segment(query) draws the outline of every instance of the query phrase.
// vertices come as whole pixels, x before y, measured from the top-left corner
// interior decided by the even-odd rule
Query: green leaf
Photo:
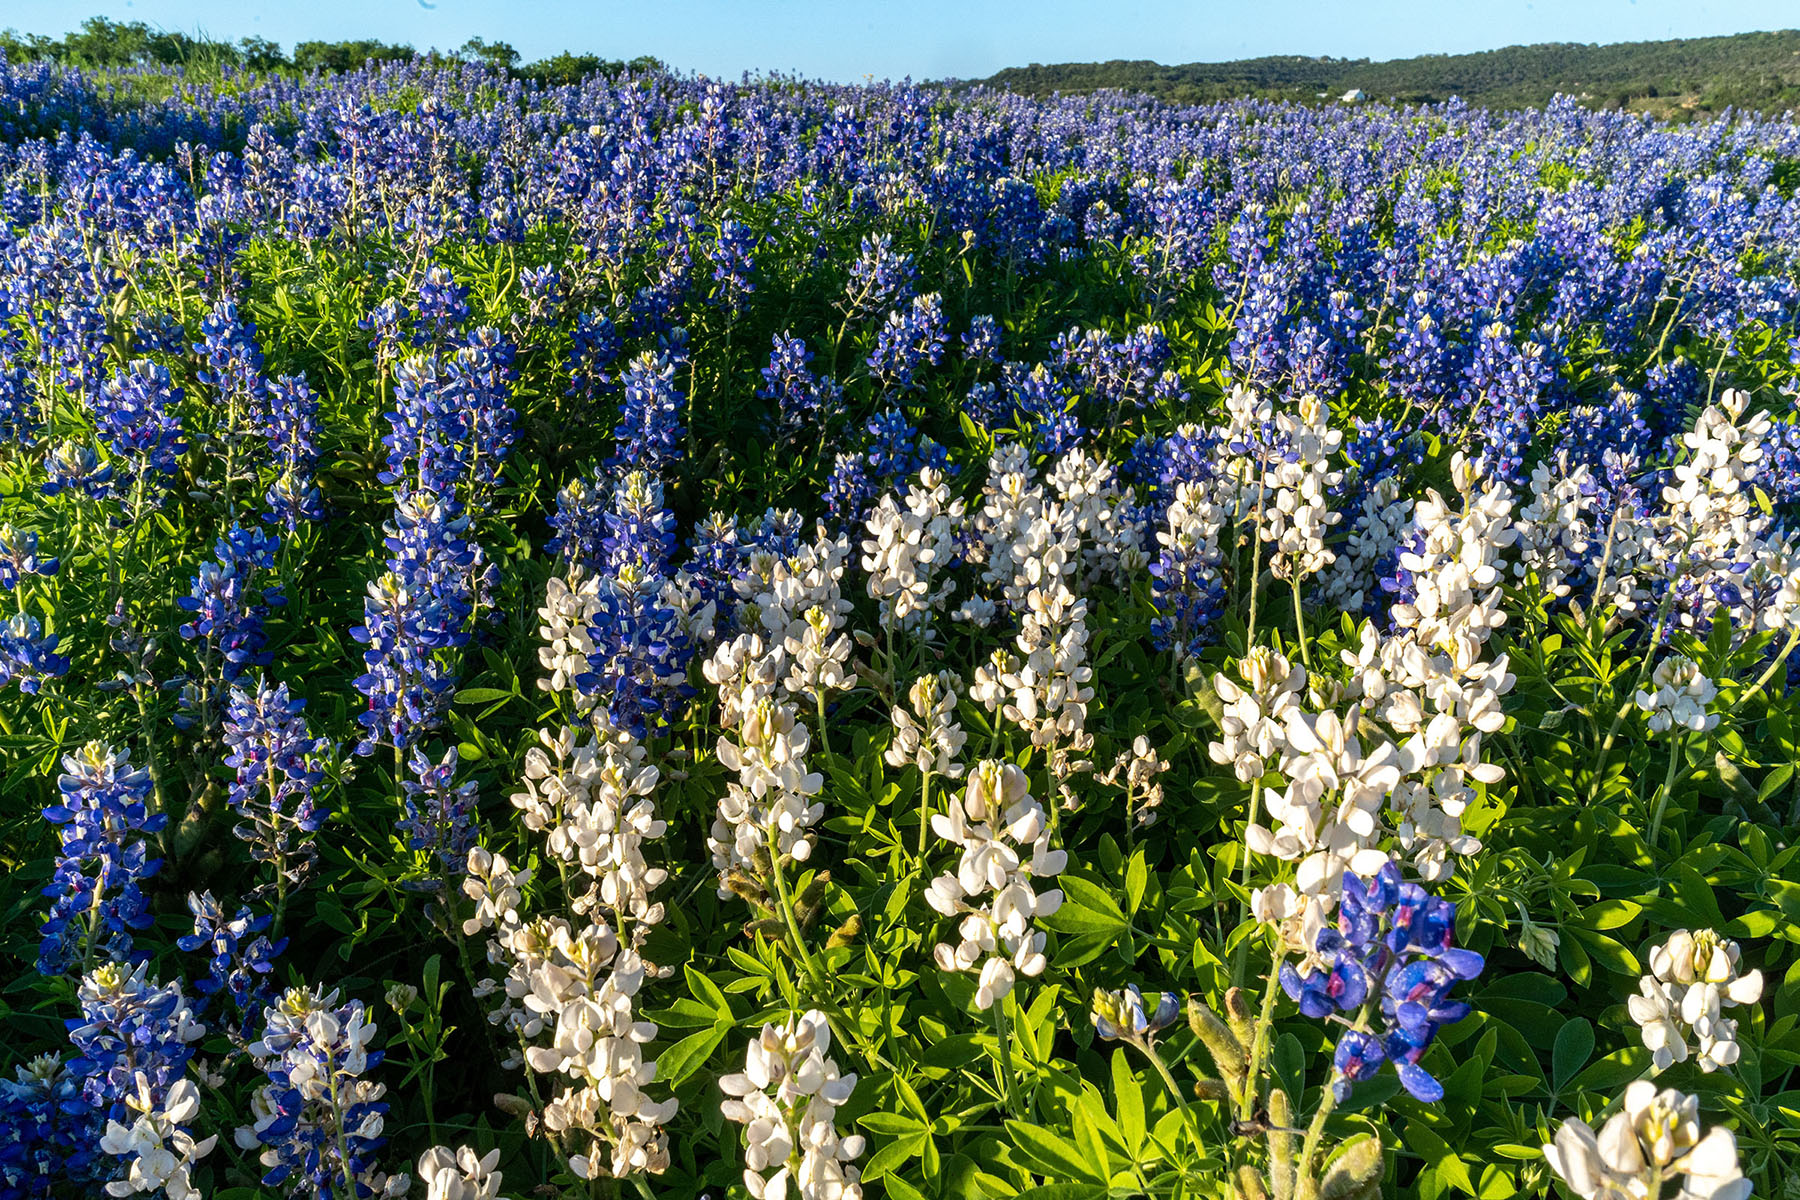
[[[1595,1045],[1595,1034],[1592,1026],[1585,1018],[1577,1017],[1564,1023],[1555,1039],[1552,1057],[1552,1077],[1555,1090],[1560,1092],[1565,1084],[1588,1063]]]
[[[509,700],[517,694],[508,690],[490,687],[471,687],[457,691],[454,698],[455,703],[461,705],[477,705]]]
[[[1125,1048],[1121,1046],[1114,1051],[1111,1065],[1116,1119],[1127,1148],[1135,1152],[1143,1141],[1145,1134],[1145,1113],[1142,1088],[1134,1074]]]
[[[1027,1159],[1041,1168],[1041,1172],[1056,1177],[1103,1181],[1096,1166],[1088,1162],[1074,1143],[1054,1132],[1026,1122],[1009,1120],[1005,1124],[1006,1131],[1014,1144]]]
[[[874,1132],[890,1137],[920,1136],[928,1132],[928,1126],[920,1122],[916,1117],[895,1113],[877,1111],[866,1114],[856,1121],[859,1125]]]
[[[1044,924],[1059,932],[1080,934],[1085,933],[1103,933],[1116,934],[1128,928],[1127,919],[1112,896],[1095,883],[1081,877],[1065,874],[1058,880],[1065,900],[1057,912],[1044,920]]]
[[[1012,1200],[1104,1200],[1110,1194],[1106,1185],[1083,1183],[1058,1183],[1047,1185],[1041,1185],[1018,1193]]]
[[[656,1060],[658,1080],[670,1086],[678,1085],[690,1076],[701,1066],[734,1026],[728,1023],[722,1022],[712,1028],[688,1036],[662,1052]]]
[[[691,992],[695,999],[708,1006],[727,1020],[735,1020],[734,1015],[724,994],[707,975],[690,964],[685,967],[685,973]]]

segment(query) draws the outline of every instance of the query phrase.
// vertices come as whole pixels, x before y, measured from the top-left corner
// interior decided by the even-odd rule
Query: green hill
[[[1440,101],[1455,95],[1489,108],[1540,105],[1561,92],[1593,105],[1651,110],[1664,115],[1716,111],[1731,106],[1774,112],[1800,107],[1800,30],[1603,45],[1559,43],[1509,47],[1480,53],[1424,56],[1380,62],[1323,57],[1279,56],[1225,62],[1165,65],[1147,61],[1041,64],[1003,70],[983,82],[1027,94],[1086,93],[1105,88],[1144,92],[1175,103],[1196,103],[1247,96],[1300,101],[1335,100],[1347,92],[1359,89],[1369,100],[1409,102]]]

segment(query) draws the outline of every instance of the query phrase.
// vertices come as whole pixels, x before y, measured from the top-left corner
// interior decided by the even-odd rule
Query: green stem
[[[1317,1155],[1326,1124],[1337,1103],[1335,1090],[1329,1084],[1324,1090],[1316,1113],[1305,1134],[1298,1164],[1298,1200],[1315,1200],[1319,1195],[1319,1184],[1312,1165]]]
[[[1684,759],[1686,737],[1676,739],[1670,755],[1669,762],[1653,813],[1648,840],[1653,859],[1659,844],[1660,832],[1679,765]]]
[[[1267,1049],[1268,1036],[1272,1028],[1274,1006],[1279,990],[1279,973],[1284,955],[1278,952],[1272,960],[1262,1006],[1256,1026],[1246,1070],[1247,1083],[1239,1100],[1239,1121],[1248,1122],[1254,1117],[1255,1103],[1258,1097],[1257,1079],[1261,1072],[1263,1060]]]
[[[1010,994],[994,1002],[990,1009],[991,1018],[998,1044],[1000,1056],[997,1065],[997,1072],[1004,1097],[1005,1108],[1008,1117],[1017,1119],[1020,1111],[1015,1092],[1009,1028],[1004,1009],[1010,998]]]
[[[1178,1105],[1185,1126],[1196,1147],[1201,1145],[1200,1131],[1189,1104],[1176,1080],[1160,1056],[1151,1045],[1134,1043],[1138,1045],[1161,1079],[1166,1089]]]
[[[922,864],[926,850],[927,831],[929,827],[931,812],[930,789],[932,773],[929,769],[922,771],[920,815],[920,823],[917,846],[917,856]]]
[[[1733,703],[1730,711],[1734,713],[1747,701],[1760,694],[1789,656],[1800,642],[1800,625],[1796,625],[1781,650],[1763,673],[1751,687]]]
[[[1260,802],[1262,786],[1260,780],[1253,785],[1248,812],[1248,819],[1241,876],[1241,886],[1247,894],[1250,888],[1251,854],[1248,843],[1248,827],[1256,824],[1260,815]],[[1248,943],[1247,939],[1239,944],[1238,951],[1234,956],[1233,975],[1234,985],[1241,986],[1245,969],[1247,965]],[[1240,922],[1250,914],[1249,903],[1247,898],[1240,903]]]
[[[824,979],[808,949],[799,926],[782,868],[777,833],[772,827],[766,835],[770,859],[770,871],[777,895],[778,904],[791,941],[818,995],[825,999],[828,995]]]
[[[1296,570],[1292,580],[1292,595],[1293,607],[1296,624],[1296,635],[1299,643],[1303,664],[1310,674],[1312,667],[1309,644],[1307,639],[1303,611],[1303,605],[1299,574]]]

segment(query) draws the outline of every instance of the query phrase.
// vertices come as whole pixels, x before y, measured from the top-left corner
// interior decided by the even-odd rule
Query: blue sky
[[[54,36],[92,13],[233,40],[254,34],[291,46],[296,40],[365,37],[449,50],[473,35],[510,41],[530,60],[565,49],[619,58],[651,53],[678,67],[727,77],[754,69],[779,69],[823,79],[981,77],[1009,64],[1130,58],[1175,63],[1282,54],[1380,58],[1473,51],[1529,42],[1618,42],[1800,27],[1800,7],[1792,0],[1222,0],[909,0],[892,4],[858,0],[301,0],[3,0],[0,26]]]

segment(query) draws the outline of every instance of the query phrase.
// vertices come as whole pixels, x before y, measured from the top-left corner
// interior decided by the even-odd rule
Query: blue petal
[[[1429,1073],[1415,1063],[1400,1060],[1395,1062],[1396,1071],[1402,1084],[1411,1095],[1422,1102],[1433,1103],[1442,1100],[1444,1093],[1442,1085]]]

